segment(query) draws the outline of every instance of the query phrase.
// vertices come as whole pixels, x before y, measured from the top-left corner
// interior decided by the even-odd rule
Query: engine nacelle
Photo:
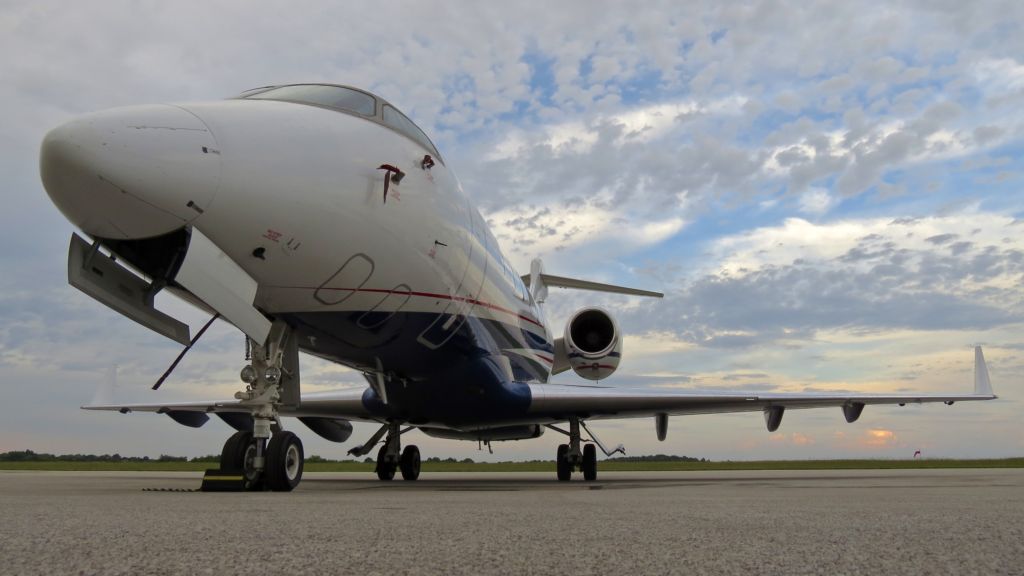
[[[599,308],[586,308],[576,312],[567,324],[562,342],[566,360],[575,373],[584,378],[592,380],[600,380],[609,376],[616,370],[621,358],[622,348],[621,334],[615,321],[609,313]]]

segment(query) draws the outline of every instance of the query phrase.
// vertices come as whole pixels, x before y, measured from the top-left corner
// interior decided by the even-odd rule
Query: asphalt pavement
[[[643,473],[603,473],[597,482],[558,483],[551,474],[424,474],[418,482],[380,482],[368,474],[308,474],[294,493],[197,493],[200,473],[102,473],[0,472],[0,574],[572,574],[1024,574],[1024,470],[971,470],[778,471]]]

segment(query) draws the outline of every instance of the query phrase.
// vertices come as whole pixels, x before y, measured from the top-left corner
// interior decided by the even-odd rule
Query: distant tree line
[[[116,453],[99,455],[89,454],[72,454],[56,455],[48,453],[37,453],[31,450],[0,453],[0,461],[15,462],[40,462],[51,461],[74,462],[193,462],[219,461],[219,456],[213,455],[190,458],[183,456],[160,455],[158,458],[125,456]]]
[[[699,458],[684,456],[658,454],[656,455],[630,456],[617,457],[608,459],[608,461],[617,462],[707,462],[706,458]]]
[[[57,455],[46,453],[37,453],[31,450],[0,452],[0,462],[37,462],[52,461],[75,462],[219,462],[219,455],[209,455],[190,458],[183,456],[160,455],[159,458],[123,456],[119,454],[71,454]],[[703,458],[659,454],[655,455],[616,457],[607,460],[613,462],[708,462]],[[464,459],[431,457],[423,460],[430,463],[471,464],[477,463],[471,458]],[[325,458],[318,455],[306,456],[306,463],[357,463],[360,461],[350,459],[340,460]],[[531,460],[527,463],[538,463],[553,462],[552,460]],[[368,456],[362,462],[371,464],[376,461]]]

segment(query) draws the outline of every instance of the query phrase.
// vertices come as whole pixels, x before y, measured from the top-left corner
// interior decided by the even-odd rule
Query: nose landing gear
[[[233,483],[240,478],[240,487],[234,489],[254,490],[291,491],[300,483],[304,467],[304,449],[296,434],[282,429],[279,416],[279,406],[287,401],[298,402],[298,372],[297,349],[291,329],[285,323],[275,322],[264,346],[247,339],[247,357],[252,362],[242,370],[241,378],[247,385],[246,391],[236,393],[235,397],[250,410],[253,418],[251,431],[245,430],[237,432],[226,441],[221,452],[220,470],[204,479],[204,490],[213,477]]]

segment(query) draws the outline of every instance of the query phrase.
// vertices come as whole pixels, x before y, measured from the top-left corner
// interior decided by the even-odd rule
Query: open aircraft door
[[[123,315],[156,332],[185,345],[190,343],[189,326],[154,308],[155,295],[165,286],[180,286],[241,330],[256,342],[263,343],[270,332],[271,321],[253,306],[258,285],[254,279],[212,241],[196,228],[192,228],[182,236],[186,243],[180,263],[162,263],[155,267],[166,271],[166,277],[147,280],[121,265],[114,254],[106,255],[100,252],[98,243],[90,244],[77,235],[72,235],[69,251],[68,272],[70,284]],[[140,270],[148,267],[137,262],[132,264]]]

